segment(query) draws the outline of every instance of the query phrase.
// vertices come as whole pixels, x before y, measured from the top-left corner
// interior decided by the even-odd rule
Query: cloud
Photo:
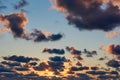
[[[39,71],[43,71],[49,68],[49,65],[47,63],[43,62],[42,62],[37,66],[33,67],[35,71],[36,70]]]
[[[48,41],[55,41],[60,40],[63,36],[63,35],[59,33],[57,34],[52,34],[49,32],[43,30],[39,30],[35,29],[34,32],[33,32],[26,34],[25,34],[24,38],[27,40],[33,40],[35,42]]]
[[[34,66],[38,65],[37,64],[37,62],[30,62],[29,65]]]
[[[78,67],[74,66],[73,65],[70,69],[70,71],[80,71],[85,70],[89,70],[89,67],[85,66]]]
[[[104,75],[108,72],[102,71],[88,71],[85,73],[89,74],[96,75]]]
[[[4,66],[0,65],[0,72],[15,72],[9,68],[7,68]]]
[[[86,57],[93,57],[93,55],[97,55],[97,51],[93,50],[94,51],[89,51],[86,49],[84,49],[83,53],[86,54]]]
[[[65,54],[65,53],[64,49],[55,49],[57,48],[52,49],[44,48],[45,49],[41,52],[47,52],[51,54],[56,54],[61,55]]]
[[[76,64],[76,66],[83,66],[81,65],[83,64],[78,61]]]
[[[120,23],[120,14],[119,9],[120,11],[119,7],[120,7],[119,5],[120,1],[110,0],[105,0],[107,1],[103,0],[52,0],[54,1],[53,4],[52,8],[56,9],[57,10],[60,12],[64,13],[69,24],[72,25],[73,25],[80,30],[97,30],[110,31],[117,27],[119,27]]]
[[[10,67],[20,66],[22,65],[18,62],[12,62],[6,61],[2,61],[1,63]]]
[[[0,22],[5,25],[5,29],[6,28],[12,32],[15,37],[23,37],[24,36],[24,32],[26,25],[26,24],[28,21],[28,20],[25,15],[25,14],[21,12],[19,13],[13,13],[8,15],[0,14]]]
[[[60,74],[60,72],[64,70],[65,66],[64,67],[64,62],[58,61],[52,62],[54,61],[48,61],[48,63],[50,67],[50,68],[54,73],[55,74]]]
[[[29,3],[25,0],[20,0],[19,2],[14,5],[14,9],[18,9],[22,8],[28,4]]]
[[[57,62],[66,62],[68,60],[64,57],[56,56],[48,58],[52,61]]]
[[[68,51],[73,55],[73,58],[75,58],[79,60],[83,60],[83,58],[81,56],[81,51],[76,49],[73,47],[71,47],[67,46],[66,49]]]
[[[92,68],[91,66],[91,70],[98,70],[100,68],[96,66],[93,66]]]
[[[100,49],[105,51],[110,54],[115,55],[119,60],[120,52],[120,45],[112,44],[108,45],[105,49],[104,45],[102,45],[101,44]]]
[[[110,67],[116,68],[120,67],[120,61],[114,60],[110,60],[105,64]]]
[[[104,36],[107,38],[112,38],[116,37],[120,34],[120,30],[118,31],[113,31],[109,32]]]
[[[29,69],[25,67],[20,67],[18,68],[14,68],[18,71],[29,71]]]
[[[38,58],[26,57],[22,56],[12,55],[13,56],[7,56],[2,58],[5,60],[11,61],[22,62],[27,63],[31,61],[39,61],[39,59]]]
[[[119,76],[107,75],[101,75],[97,77],[101,80],[106,79],[116,80],[120,78]]]
[[[6,31],[8,31],[12,32],[12,33],[15,38],[20,38],[28,40],[31,40],[35,42],[48,41],[55,41],[60,40],[63,36],[64,35],[60,33],[54,34],[51,33],[43,30],[39,30],[35,29],[34,30],[33,32],[28,32],[24,31],[26,30],[26,25],[28,21],[27,16],[26,18],[25,13],[21,12],[17,13],[13,13],[8,15],[2,14],[0,14],[0,23],[2,23],[4,27],[5,28],[0,28],[0,33],[2,33]]]

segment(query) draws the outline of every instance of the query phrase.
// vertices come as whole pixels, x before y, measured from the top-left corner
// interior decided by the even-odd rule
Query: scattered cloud
[[[43,52],[47,52],[51,54],[56,54],[61,55],[65,54],[65,53],[64,49],[55,49],[57,48],[52,49],[44,48],[45,49],[41,52],[45,53]]]
[[[21,0],[19,1],[14,5],[14,9],[18,9],[22,8],[28,4],[29,3],[25,0]]]
[[[108,45],[105,49],[104,45],[101,45],[100,48],[101,50],[106,51],[106,52],[115,56],[119,59],[120,53],[120,45],[112,44]]]
[[[106,64],[107,64],[107,66],[111,67],[116,68],[120,67],[120,61],[115,60],[111,59],[113,60],[109,60]]]
[[[76,49],[72,46],[72,47],[67,46],[66,49],[68,51],[73,55],[73,58],[75,58],[79,60],[83,60],[83,58],[81,56],[81,51]]]
[[[21,56],[13,55],[11,56],[7,56],[3,57],[4,60],[13,61],[20,62],[27,63],[31,61],[39,61],[39,59],[37,58],[27,57]]]
[[[8,15],[0,14],[0,22],[5,25],[5,29],[6,28],[12,32],[15,38],[16,37],[23,37],[24,35],[24,31],[26,27],[26,22],[27,24],[28,20],[25,15],[25,14],[21,12],[19,13],[13,13]]]

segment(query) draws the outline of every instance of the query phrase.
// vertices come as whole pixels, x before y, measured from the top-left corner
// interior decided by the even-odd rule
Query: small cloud
[[[96,75],[104,75],[108,72],[102,71],[88,71],[85,73],[89,74]]]
[[[0,22],[4,24],[6,29],[11,31],[13,33],[14,37],[23,37],[25,28],[26,26],[26,22],[27,24],[28,20],[25,15],[25,14],[21,12],[19,13],[13,13],[8,15],[0,14]]]
[[[72,54],[70,55],[73,55],[73,58],[75,58],[79,60],[83,60],[83,58],[81,56],[81,51],[76,49],[73,47],[71,47],[67,46],[66,49],[68,51]]]
[[[120,45],[112,44],[109,45],[105,48],[103,44],[100,48],[100,49],[107,52],[107,53],[111,54],[115,56],[119,59],[120,53]]]
[[[109,32],[104,36],[107,38],[112,38],[116,37],[120,34],[120,30],[118,31],[113,31]]]
[[[57,48],[52,49],[44,48],[45,49],[41,52],[47,52],[51,54],[55,54],[62,55],[65,53],[64,49],[55,49]]]
[[[57,62],[66,62],[68,60],[64,57],[56,56],[48,58],[52,61]]]
[[[110,67],[116,68],[120,67],[120,61],[115,60],[111,59],[113,60],[110,60],[105,64]]]
[[[22,62],[27,63],[31,61],[39,61],[39,59],[38,58],[26,57],[22,56],[12,55],[13,56],[7,56],[2,58],[5,60],[11,61]]]
[[[28,4],[29,3],[25,0],[20,0],[19,2],[14,5],[14,9],[18,9],[22,8]]]

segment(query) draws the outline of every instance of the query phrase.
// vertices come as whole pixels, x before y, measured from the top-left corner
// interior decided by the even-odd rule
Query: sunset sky
[[[82,64],[82,68],[86,66],[90,68],[93,67],[99,67],[98,71],[111,72],[112,70],[117,71],[119,75],[112,75],[115,77],[120,77],[120,22],[120,0],[90,0],[92,1],[86,0],[31,0],[1,0],[0,15],[0,62],[1,60],[0,66],[3,65],[7,65],[2,63],[2,61],[9,60],[6,62],[9,62],[16,61],[17,63],[16,59],[11,59],[9,58],[14,56],[13,55],[18,58],[20,56],[36,58],[40,60],[35,60],[39,64],[37,65],[29,68],[29,71],[33,72],[32,71],[41,76],[46,76],[50,69],[51,73],[49,73],[53,76],[61,76],[56,73],[55,72],[57,71],[54,71],[54,67],[51,68],[52,63],[49,62],[53,62],[57,60],[64,63],[65,67],[61,66],[59,67],[63,67],[64,71],[60,75],[68,75],[67,70],[72,72],[72,67],[75,67],[77,62],[79,62]],[[40,63],[43,63],[43,65],[45,69],[41,72],[37,71],[35,67],[38,67]],[[84,69],[81,73],[91,74],[90,71],[95,71],[90,69],[89,69],[87,73]],[[112,67],[112,62],[115,62],[114,61],[118,62],[117,68],[116,66],[115,68],[116,62]],[[109,71],[105,71],[103,68],[110,69]],[[58,69],[57,72],[61,72],[62,72],[62,71]],[[23,72],[20,73],[22,73],[29,72],[27,71]],[[2,7],[6,5],[6,8]],[[110,65],[109,66],[110,59],[111,61]],[[33,59],[29,61],[34,61]],[[17,61],[20,63],[22,62]],[[68,64],[71,63],[72,65]],[[66,69],[66,74],[65,72]],[[74,74],[75,75],[76,71]]]

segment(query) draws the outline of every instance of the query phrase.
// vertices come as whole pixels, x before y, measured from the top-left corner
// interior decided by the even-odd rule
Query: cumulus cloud
[[[83,58],[81,56],[81,51],[76,49],[72,46],[72,47],[67,46],[66,49],[68,51],[73,55],[73,58],[75,58],[79,60],[83,60]]]
[[[60,40],[63,36],[63,35],[59,33],[57,34],[52,34],[49,32],[43,30],[39,30],[35,29],[34,32],[30,33],[31,34],[26,35],[26,39],[30,40],[28,39],[34,40],[34,42],[48,41],[55,41]]]
[[[2,58],[5,60],[11,61],[22,62],[27,63],[31,61],[39,61],[39,59],[37,58],[27,57],[21,56],[13,55],[11,56],[6,56]]]
[[[114,60],[110,60],[105,64],[110,67],[116,68],[120,67],[120,61]]]
[[[110,54],[115,55],[119,60],[120,52],[120,45],[112,44],[108,45],[105,49],[104,45],[102,45],[101,44],[100,49],[105,51]]]
[[[15,37],[23,37],[24,36],[24,32],[26,25],[26,24],[28,21],[28,20],[25,15],[25,14],[21,12],[19,13],[13,13],[8,15],[0,14],[0,22],[5,25],[6,28],[12,32]]]
[[[52,61],[57,62],[66,62],[68,60],[64,57],[56,56],[48,58]]]
[[[19,38],[26,39],[27,40],[31,40],[35,42],[48,41],[55,41],[60,40],[63,36],[64,35],[60,33],[56,34],[53,34],[49,32],[42,30],[38,30],[36,29],[32,32],[28,32],[24,31],[26,30],[26,25],[28,21],[27,16],[26,18],[25,13],[21,12],[17,13],[13,13],[8,15],[2,14],[0,14],[0,23],[2,23],[4,27],[2,28],[0,28],[0,33],[2,33],[6,31],[8,31],[12,32],[13,36]]]
[[[47,52],[51,54],[55,54],[62,55],[65,53],[64,49],[55,49],[57,48],[52,49],[44,48],[45,49],[41,52]]]
[[[97,30],[110,31],[117,27],[119,27],[120,23],[120,4],[119,6],[120,1],[118,0],[52,0],[54,1],[53,4],[52,8],[53,8],[59,11],[59,12],[63,12],[65,14],[66,18],[67,19],[69,24],[72,25],[73,25],[80,30]]]
[[[49,68],[49,66],[46,62],[41,62],[38,66],[32,67],[35,69],[33,70],[43,71]]]

